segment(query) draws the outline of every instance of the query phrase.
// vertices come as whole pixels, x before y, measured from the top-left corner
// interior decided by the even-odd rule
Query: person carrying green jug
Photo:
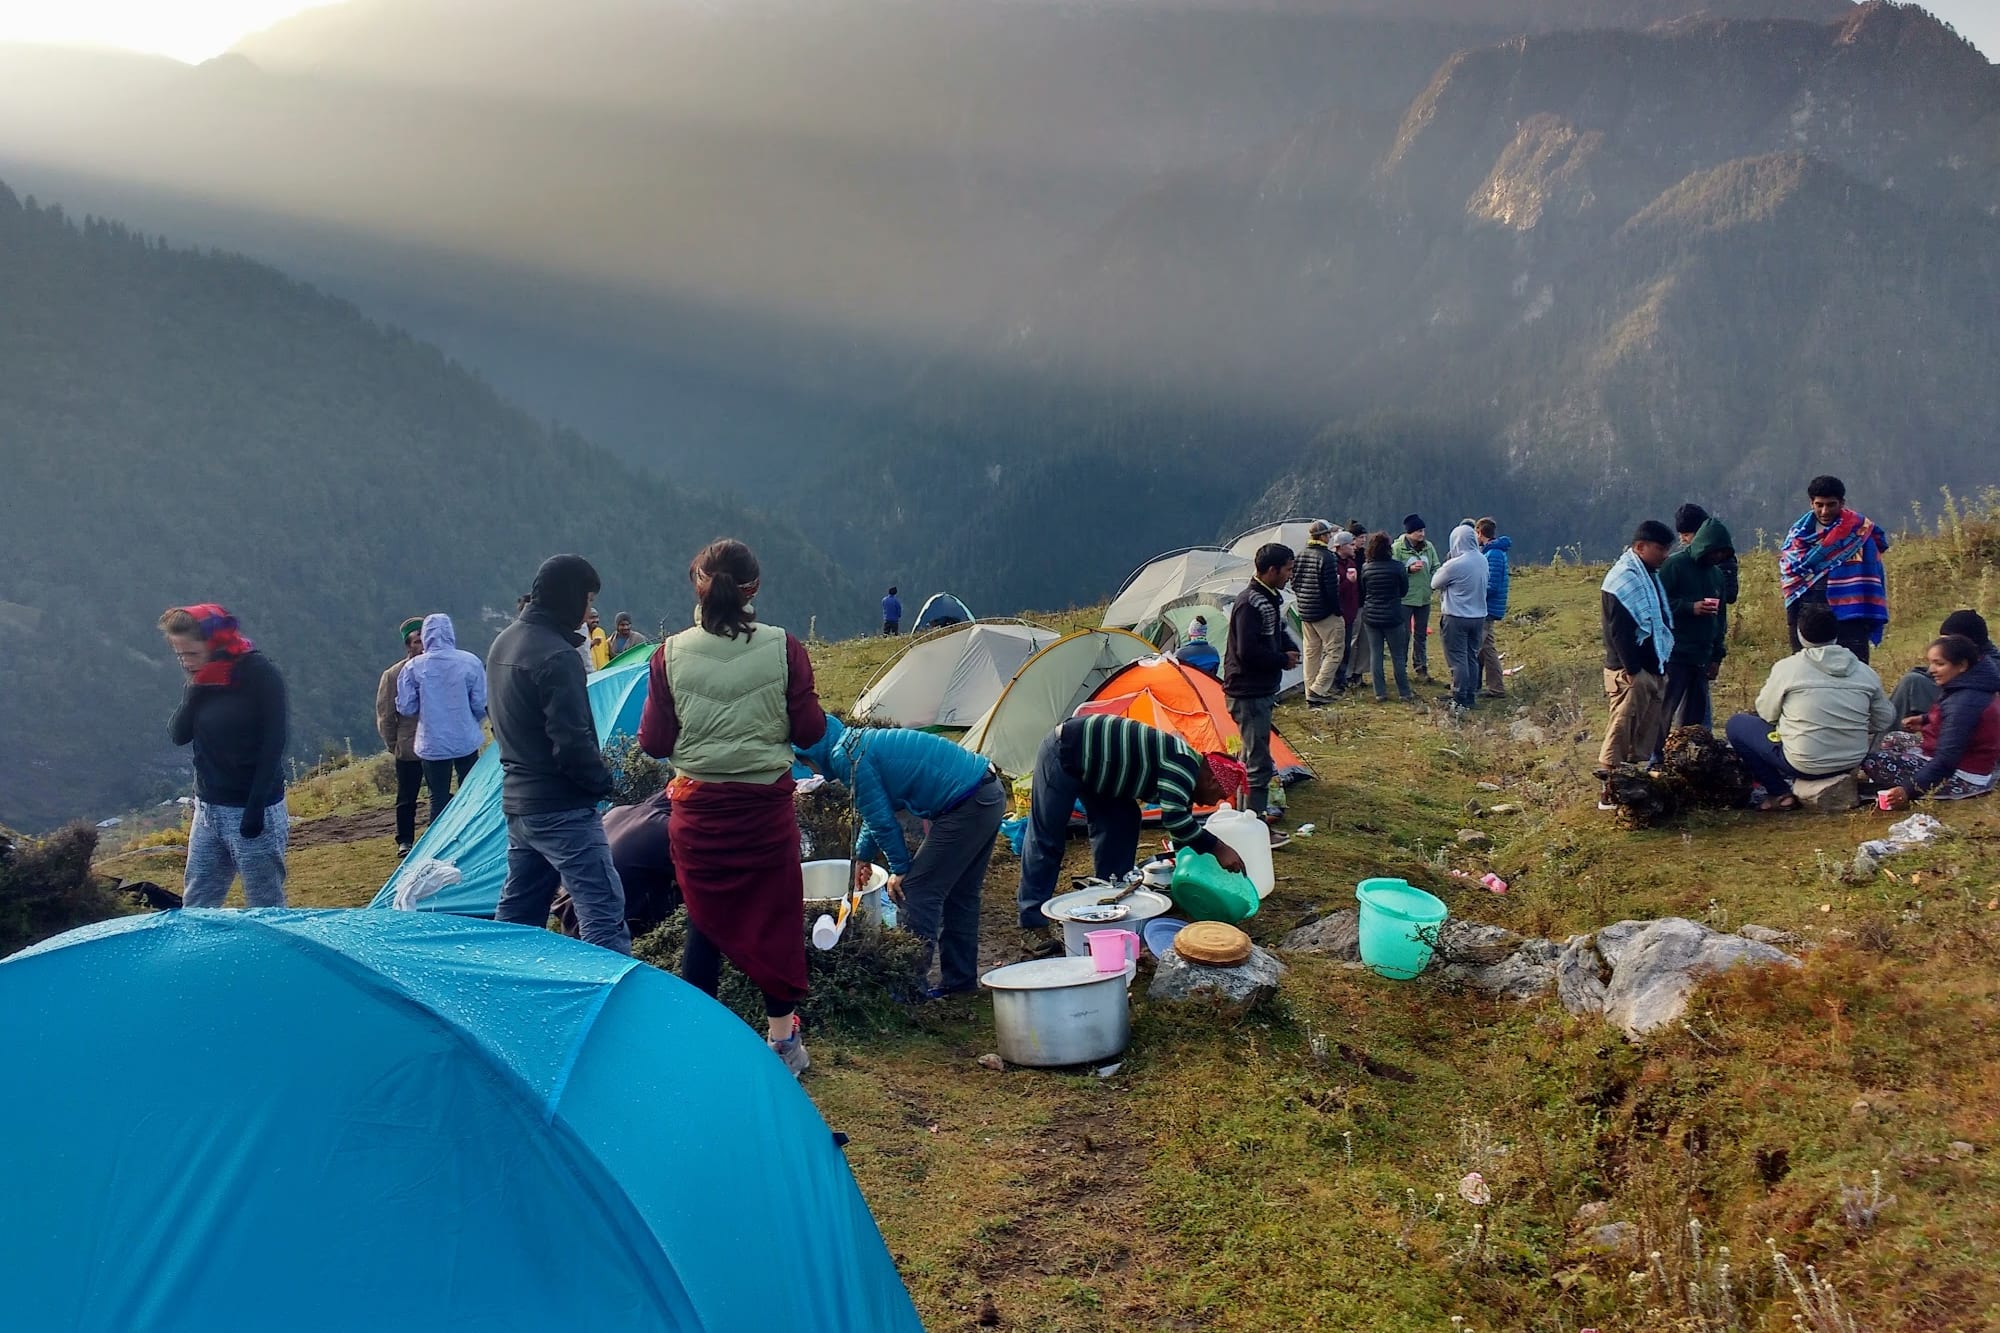
[[[1025,945],[1031,953],[1059,947],[1040,909],[1054,895],[1073,810],[1081,802],[1091,835],[1095,875],[1114,881],[1135,867],[1144,805],[1158,806],[1163,829],[1176,844],[1212,854],[1225,868],[1242,874],[1245,866],[1236,852],[1202,827],[1193,810],[1242,794],[1247,783],[1244,766],[1225,754],[1200,755],[1178,736],[1127,718],[1102,714],[1069,719],[1048,734],[1038,751],[1017,901],[1021,928],[1030,935]]]

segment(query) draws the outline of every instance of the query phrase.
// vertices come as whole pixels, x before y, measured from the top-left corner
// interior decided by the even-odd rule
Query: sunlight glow
[[[67,45],[113,47],[163,55],[194,64],[220,54],[240,39],[314,5],[317,0],[0,0],[0,40]]]

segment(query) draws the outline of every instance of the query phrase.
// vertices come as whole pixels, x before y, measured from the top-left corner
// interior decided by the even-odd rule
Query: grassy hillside
[[[761,550],[774,623],[861,624],[869,604],[791,527],[636,474],[573,434],[535,422],[434,348],[367,321],[352,307],[242,258],[174,249],[115,225],[22,201],[0,183],[0,680],[0,822],[31,827],[185,788],[187,755],[167,745],[164,725],[181,685],[153,626],[165,606],[214,600],[229,606],[287,676],[294,756],[308,759],[347,740],[372,749],[374,682],[399,651],[394,627],[405,616],[443,610],[456,618],[461,646],[481,653],[544,557],[568,549],[591,557],[604,579],[604,613],[630,609],[643,629],[686,622],[686,560],[715,536],[740,535]]]
[[[1838,1327],[1804,1310],[1769,1258],[1774,1243],[1803,1284],[1810,1263],[1864,1329],[1965,1330],[2000,1325],[2000,1272],[1990,1260],[1991,1221],[2000,1207],[2000,1065],[1992,1060],[2000,999],[2000,801],[1940,809],[1952,836],[1860,883],[1844,875],[1855,846],[1890,822],[1872,809],[1837,818],[1707,814],[1670,829],[1629,834],[1595,810],[1589,769],[1601,720],[1594,569],[1520,569],[1501,648],[1519,672],[1507,707],[1458,725],[1432,707],[1282,708],[1279,724],[1320,775],[1294,791],[1294,818],[1320,830],[1279,853],[1278,889],[1249,929],[1261,943],[1351,898],[1361,876],[1401,874],[1443,896],[1456,914],[1558,939],[1624,918],[1680,914],[1728,928],[1755,921],[1804,936],[1804,969],[1740,974],[1705,986],[1682,1026],[1641,1047],[1554,1004],[1492,1002],[1429,978],[1402,985],[1313,957],[1297,957],[1276,1005],[1239,1023],[1140,1003],[1130,1058],[1109,1078],[978,1067],[993,1041],[987,1005],[932,1006],[873,1036],[817,1035],[808,1089],[833,1125],[853,1136],[848,1155],[930,1328],[1037,1329],[1700,1330],[1704,1333]],[[1996,607],[2000,526],[1953,520],[1941,535],[1899,542],[1889,561],[1895,624],[1878,660],[1893,675],[1955,606]],[[294,901],[362,903],[394,860],[386,838],[319,842],[312,831],[362,833],[383,798],[366,765],[300,788],[301,832]],[[1750,558],[1717,712],[1744,706],[1781,647],[1782,619],[1768,556]],[[845,704],[895,647],[875,639],[815,650],[825,698]],[[1001,856],[988,883],[987,946],[1002,960],[1017,865]],[[1500,898],[1445,874],[1492,867],[1513,883]],[[1474,1168],[1486,1175],[1493,1202],[1475,1210],[1455,1187]],[[1515,708],[1548,732],[1546,747],[1508,738]],[[1456,831],[1475,823],[1497,842],[1490,854],[1460,851]],[[1593,1246],[1591,1229],[1625,1222],[1630,1248]],[[127,858],[125,871],[172,879],[165,856]],[[1472,801],[1519,803],[1521,814],[1475,819]]]

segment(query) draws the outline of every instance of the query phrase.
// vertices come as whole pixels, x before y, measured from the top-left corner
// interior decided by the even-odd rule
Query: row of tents
[[[1069,717],[1094,713],[1118,714],[1176,733],[1200,752],[1237,750],[1241,740],[1218,679],[1179,661],[1172,654],[1196,614],[1208,614],[1219,643],[1230,605],[1249,583],[1253,551],[1272,540],[1302,549],[1309,520],[1296,520],[1247,532],[1229,546],[1171,551],[1149,561],[1124,580],[1100,627],[1067,634],[1023,620],[964,620],[916,637],[864,689],[851,710],[856,722],[936,731],[989,758],[1010,778],[1031,773],[1039,746],[1050,730]],[[442,815],[422,833],[405,866],[435,858],[456,867],[460,879],[422,902],[426,910],[491,917],[506,875],[506,833],[497,748],[489,744]],[[636,734],[649,685],[651,645],[640,645],[591,675],[587,689],[601,747]],[[1312,776],[1301,757],[1281,736],[1273,736],[1273,756],[1282,782]],[[395,906],[394,875],[372,902],[378,909]],[[1289,690],[1299,684],[1296,671],[1284,682]]]

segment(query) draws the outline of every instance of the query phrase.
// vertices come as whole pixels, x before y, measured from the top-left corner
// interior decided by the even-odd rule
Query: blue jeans
[[[1795,768],[1785,756],[1781,743],[1770,738],[1774,726],[1755,713],[1739,713],[1730,718],[1725,729],[1726,738],[1753,777],[1773,798],[1791,794],[1793,781],[1833,775],[1809,774]]]
[[[1039,908],[1054,895],[1074,807],[1082,800],[1093,848],[1094,874],[1103,879],[1117,879],[1135,866],[1143,814],[1137,799],[1106,797],[1088,789],[1063,765],[1063,735],[1075,722],[1058,727],[1045,738],[1038,753],[1033,780],[1030,820],[1024,839],[1022,876],[1016,897],[1020,924],[1026,930],[1050,924]]]
[[[566,887],[576,912],[580,934],[585,941],[629,956],[631,940],[625,917],[625,899],[622,883],[615,870],[601,817],[595,808],[550,813],[506,816],[508,843],[507,875],[494,919],[546,928],[557,887]]]
[[[903,879],[903,923],[911,933],[933,945],[938,955],[941,988],[948,992],[974,989],[978,979],[978,943],[983,882],[995,847],[995,839],[1007,808],[1006,792],[999,780],[989,778],[969,797],[933,820]]]
[[[1471,709],[1476,706],[1481,671],[1480,654],[1486,630],[1486,618],[1446,615],[1442,619],[1443,646],[1451,677],[1453,701],[1461,708]]]
[[[221,908],[234,879],[240,872],[248,907],[285,907],[286,854],[288,845],[288,813],[282,799],[266,808],[264,830],[255,840],[241,837],[242,808],[197,802],[190,832],[183,892],[185,906],[192,908]]]

